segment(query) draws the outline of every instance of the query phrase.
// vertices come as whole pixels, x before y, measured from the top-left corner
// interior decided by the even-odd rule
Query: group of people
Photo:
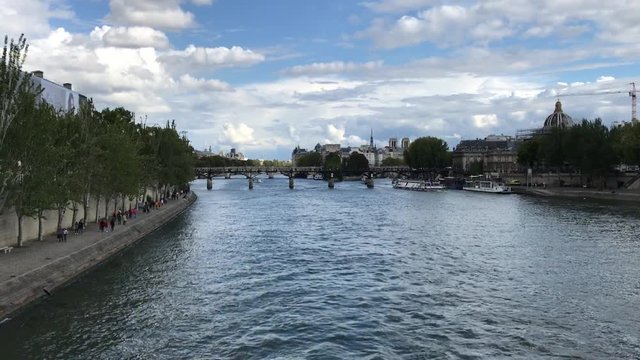
[[[100,232],[113,232],[115,228],[116,223],[119,225],[126,225],[128,219],[137,218],[138,208],[135,207],[128,210],[117,210],[112,213],[110,217],[103,217],[98,221]],[[167,203],[167,199],[175,200],[181,198],[186,198],[190,191],[188,187],[186,189],[174,190],[173,192],[167,191],[166,195],[161,196],[159,200],[153,200],[150,196],[144,203],[140,203],[139,207],[143,212],[148,213],[154,208],[158,209]],[[57,232],[57,236],[58,242],[66,242],[67,238],[69,232],[67,228],[61,227]],[[76,234],[83,233],[86,226],[84,219],[75,222],[74,227],[74,233]]]

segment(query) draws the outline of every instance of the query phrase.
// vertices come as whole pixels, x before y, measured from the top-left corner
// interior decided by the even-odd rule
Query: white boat
[[[437,181],[414,180],[400,179],[395,179],[392,184],[393,188],[398,189],[420,191],[429,191],[444,190],[446,186]]]
[[[472,179],[467,181],[463,187],[463,190],[470,191],[489,193],[504,194],[508,194],[512,193],[511,187],[507,186],[503,183],[495,180],[489,179]]]
[[[313,177],[314,180],[323,180],[323,174],[319,173],[316,173]]]

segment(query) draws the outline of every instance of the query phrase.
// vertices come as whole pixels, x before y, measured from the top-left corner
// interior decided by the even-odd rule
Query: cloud
[[[606,82],[614,81],[615,79],[615,77],[609,76],[600,76],[596,81],[597,83]]]
[[[243,123],[239,123],[237,126],[232,123],[225,123],[223,126],[224,130],[223,133],[224,137],[222,141],[223,143],[237,145],[248,145],[254,143],[254,129]]]
[[[95,40],[100,40],[107,46],[131,48],[152,47],[158,49],[165,49],[170,46],[168,38],[163,32],[147,27],[138,26],[130,27],[111,27],[105,25],[101,27],[97,27],[91,32],[90,37]]]
[[[419,9],[418,13],[406,13],[390,23],[387,17],[375,18],[367,28],[354,34],[354,39],[371,39],[378,48],[389,49],[428,42],[443,48],[464,44],[484,44],[505,39],[550,38],[569,40],[590,36],[609,43],[624,44],[633,44],[640,35],[640,25],[635,14],[640,13],[640,2],[618,2],[610,4],[604,10],[601,3],[596,1],[564,1],[544,0],[537,2],[525,0],[488,0],[476,2],[463,2],[458,5],[440,4],[429,1],[413,0],[409,1],[391,0],[373,2],[365,2],[364,6],[378,12],[392,14],[406,12]]]
[[[285,70],[283,73],[285,74],[297,76],[304,75],[321,75],[341,73],[349,72],[368,71],[378,69],[383,66],[383,61],[373,61],[362,63],[335,61],[336,62],[320,63],[315,63],[307,65],[298,65]]]
[[[345,138],[345,134],[346,130],[345,130],[344,126],[338,127],[332,124],[328,124],[326,129],[326,133],[327,139],[324,141],[327,143],[334,143],[332,144],[338,143],[338,144],[342,143]]]
[[[169,66],[174,68],[179,71],[182,71],[195,68],[204,68],[211,69],[227,67],[250,66],[264,61],[266,56],[238,46],[229,48],[225,47],[210,48],[202,47],[198,47],[194,45],[189,45],[183,50],[173,50],[168,52],[162,56],[162,61]]]
[[[480,114],[478,115],[473,115],[472,117],[474,126],[482,129],[496,126],[499,124],[497,115],[495,114]]]
[[[45,36],[51,30],[49,24],[49,19],[70,19],[74,18],[75,14],[72,10],[62,4],[55,4],[50,1],[36,0],[21,0],[19,1],[10,1],[8,5],[4,1],[0,1],[0,20],[0,34],[10,36],[8,37],[17,39],[22,33],[30,40],[41,36]],[[28,18],[24,19],[22,18],[28,13]]]
[[[195,25],[195,18],[192,13],[184,10],[180,7],[180,0],[110,0],[110,5],[111,13],[107,16],[107,20],[116,24],[128,26],[144,26],[161,29],[176,30],[187,28]],[[202,1],[197,2],[202,4]]]
[[[365,2],[362,4],[374,12],[383,13],[399,13],[418,9],[422,9],[437,2],[433,0],[381,0],[379,1],[371,1]]]
[[[189,91],[230,91],[232,90],[231,86],[227,83],[219,80],[211,79],[194,78],[188,74],[183,74],[180,78],[180,86],[182,90]]]

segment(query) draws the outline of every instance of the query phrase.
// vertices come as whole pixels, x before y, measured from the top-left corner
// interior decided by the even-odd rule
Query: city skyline
[[[638,82],[640,24],[634,14],[640,13],[640,3],[624,2],[604,5],[587,1],[545,1],[538,3],[503,0],[444,2],[429,0],[381,0],[336,2],[279,0],[273,2],[208,0],[13,1],[0,1],[0,16],[9,20],[0,23],[0,33],[15,38],[24,32],[30,44],[25,71],[42,70],[49,81],[73,84],[74,90],[94,99],[98,107],[123,106],[151,124],[173,119],[198,150],[235,148],[250,158],[287,159],[295,146],[309,147],[318,142],[355,146],[368,143],[371,128],[377,144],[384,145],[389,138],[435,136],[444,139],[452,149],[461,139],[483,138],[491,134],[514,135],[518,129],[540,127],[553,109],[559,94],[616,93],[593,96],[560,96],[564,110],[575,119],[602,117],[605,124],[631,120],[630,82]]]

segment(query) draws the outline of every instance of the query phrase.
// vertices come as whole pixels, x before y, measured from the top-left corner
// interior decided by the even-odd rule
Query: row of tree
[[[580,124],[566,129],[556,128],[546,131],[523,143],[518,150],[518,162],[522,165],[532,168],[554,169],[558,171],[569,168],[577,170],[582,174],[594,179],[602,179],[610,172],[613,166],[621,163],[630,164],[640,164],[640,125],[631,123],[618,127],[609,128],[603,125],[600,118],[591,121],[584,119]]]
[[[22,224],[25,217],[39,219],[39,239],[42,239],[42,221],[47,210],[58,210],[58,229],[62,226],[63,215],[68,208],[73,211],[73,223],[80,207],[84,207],[83,216],[86,223],[90,197],[103,201],[105,217],[119,206],[123,208],[126,197],[131,201],[151,188],[161,192],[187,184],[193,177],[193,155],[187,139],[178,135],[174,121],[163,127],[155,126],[150,127],[135,123],[135,114],[123,108],[96,110],[91,100],[81,103],[78,110],[61,111],[40,99],[41,89],[32,82],[29,74],[23,72],[22,68],[28,48],[22,36],[17,42],[5,40],[0,67],[0,171],[2,208],[13,208],[18,220],[18,246],[22,245],[23,237]],[[96,221],[100,215],[96,210]]]
[[[418,170],[429,170],[440,169],[450,166],[451,158],[448,148],[447,143],[441,139],[433,137],[421,137],[412,142],[408,149],[403,152],[403,159],[388,157],[383,159],[381,166],[395,166],[408,165],[410,168]],[[370,167],[367,159],[363,154],[356,152],[352,152],[348,158],[342,159],[339,153],[329,153],[325,159],[319,152],[310,152],[299,157],[296,162],[296,166],[313,166],[317,167],[322,166],[333,169],[342,169],[353,172],[366,170]]]

